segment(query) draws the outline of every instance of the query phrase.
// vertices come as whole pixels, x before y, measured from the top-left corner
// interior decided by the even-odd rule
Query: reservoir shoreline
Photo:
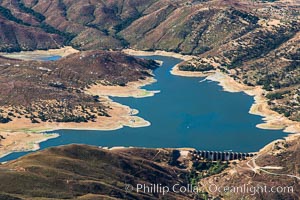
[[[113,101],[108,96],[117,97],[130,97],[139,98],[152,96],[159,91],[150,91],[140,88],[149,84],[155,83],[155,78],[150,78],[142,81],[128,83],[128,86],[120,88],[117,86],[112,86],[96,85],[86,91],[86,92],[94,95],[98,95],[109,104],[113,107],[122,110],[124,122],[120,124],[120,119],[108,119],[106,126],[97,126],[95,122],[75,124],[52,123],[51,125],[47,124],[40,124],[40,127],[32,127],[33,125],[29,122],[27,129],[27,132],[36,132],[40,133],[44,131],[52,131],[65,129],[76,130],[114,130],[119,129],[125,126],[132,127],[140,127],[151,126],[150,122],[146,121],[140,117],[135,116],[138,112],[138,111],[129,107]],[[245,92],[247,95],[254,96],[254,102],[249,112],[251,114],[262,116],[264,121],[263,125],[258,123],[257,127],[263,129],[271,129],[275,130],[284,129],[284,132],[293,133],[299,133],[300,129],[299,123],[290,120],[269,109],[265,97],[263,96],[264,92],[260,87],[251,87],[240,84],[227,75],[217,71],[207,73],[179,71],[178,64],[171,69],[171,74],[186,77],[206,77],[206,80],[217,81],[224,91],[233,92]],[[164,56],[177,58],[185,61],[194,58],[194,56],[188,56],[170,52],[158,51],[154,52],[136,51],[131,49],[127,49],[122,52],[136,56]],[[120,116],[120,112],[116,112],[116,116]],[[2,155],[0,150],[0,158],[6,155]],[[293,139],[293,135],[287,137]],[[19,124],[24,125],[24,121]],[[1,130],[6,130],[2,126]],[[40,141],[36,141],[37,145]],[[37,150],[36,145],[34,150]],[[19,127],[20,130],[23,127]],[[115,122],[113,125],[112,121]],[[132,124],[133,122],[137,124]]]

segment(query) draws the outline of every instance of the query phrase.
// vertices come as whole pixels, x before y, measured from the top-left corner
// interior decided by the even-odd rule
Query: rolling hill
[[[213,0],[191,0],[187,1],[179,0],[174,1],[168,0],[134,1],[126,0],[122,1],[114,0],[93,1],[61,0],[46,1],[26,0],[3,0],[0,6],[0,21],[3,25],[0,31],[0,51],[10,51],[57,48],[67,44],[81,50],[102,49],[107,50],[112,49],[117,50],[125,48],[132,48],[140,50],[163,50],[186,54],[197,55],[198,58],[183,64],[180,70],[199,71],[210,68],[206,60],[212,60],[217,63],[216,68],[228,74],[239,82],[251,86],[260,85],[270,93],[266,96],[272,109],[293,120],[300,121],[299,105],[299,36],[299,1],[279,1],[242,0],[237,1]],[[7,34],[11,32],[15,34]]]

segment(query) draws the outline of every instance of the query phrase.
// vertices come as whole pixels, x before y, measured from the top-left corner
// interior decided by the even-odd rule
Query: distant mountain
[[[277,1],[273,2],[254,0],[233,1],[217,0],[147,0],[138,1],[126,0],[122,1],[116,0],[93,1],[63,0],[42,1],[36,0],[3,0],[0,9],[0,15],[5,23],[11,22],[16,29],[31,27],[37,33],[43,33],[49,37],[53,37],[54,41],[38,46],[32,44],[22,45],[23,39],[20,35],[15,37],[19,44],[15,43],[17,49],[47,48],[67,43],[81,49],[114,49],[123,48],[128,46],[144,50],[159,49],[190,54],[200,54],[216,48],[233,40],[262,29],[261,19],[283,19],[286,24],[295,23],[299,12],[299,4],[295,1]],[[43,40],[43,38],[36,38],[32,35],[32,40]],[[1,38],[8,38],[6,34],[2,34]],[[278,42],[283,42],[293,35],[288,35],[286,39]],[[4,45],[1,50],[6,50]]]

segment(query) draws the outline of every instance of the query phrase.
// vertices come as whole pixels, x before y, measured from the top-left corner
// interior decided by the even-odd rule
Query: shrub
[[[269,93],[265,96],[269,99],[272,100],[278,99],[282,99],[285,97],[283,95],[287,93],[288,92],[276,92],[274,93]]]
[[[17,3],[18,3],[18,6],[20,10],[29,14],[33,16],[40,22],[45,20],[46,19],[45,16],[37,12],[32,9],[27,7],[19,0]]]
[[[0,116],[0,123],[7,123],[11,121],[13,121],[8,117],[3,117],[1,114]]]

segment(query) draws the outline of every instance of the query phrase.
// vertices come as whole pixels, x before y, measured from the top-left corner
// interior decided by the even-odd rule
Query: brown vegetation
[[[32,123],[47,122],[86,122],[95,120],[99,116],[109,116],[107,111],[108,107],[102,105],[98,96],[94,96],[86,94],[85,90],[92,85],[100,83],[104,84],[125,86],[128,82],[141,80],[151,76],[151,70],[156,67],[155,62],[135,58],[118,52],[90,51],[70,55],[57,61],[41,62],[43,61],[22,61],[0,57],[0,87],[2,88],[0,92],[0,100],[1,112],[0,119],[1,123],[8,123],[15,118],[26,118],[31,119]]]

